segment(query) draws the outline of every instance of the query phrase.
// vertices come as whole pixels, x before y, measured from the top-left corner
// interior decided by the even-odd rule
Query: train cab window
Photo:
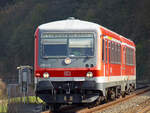
[[[43,56],[42,54],[43,57],[54,56],[66,56],[67,54],[67,39],[42,39],[41,42],[42,46],[42,50]]]
[[[94,51],[93,46],[93,38],[70,38],[69,41],[69,48],[68,46],[69,51],[69,55],[70,57],[79,56],[93,56]]]
[[[81,57],[94,56],[94,37],[91,37],[94,35],[86,35],[81,37],[77,35],[73,35],[71,34],[67,36],[67,35],[63,37],[63,34],[61,35],[58,34],[58,37],[45,37],[41,39],[41,46],[42,56],[43,58],[52,57],[67,57],[65,56],[74,57]]]

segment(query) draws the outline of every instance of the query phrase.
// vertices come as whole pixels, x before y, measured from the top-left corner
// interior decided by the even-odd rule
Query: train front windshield
[[[47,35],[46,36],[41,38],[42,54],[43,57],[67,57],[65,56],[74,57],[81,57],[94,56],[94,38],[93,34],[85,34],[85,33],[81,35],[82,34],[69,34],[65,33],[67,34],[56,34],[51,36],[51,34]]]

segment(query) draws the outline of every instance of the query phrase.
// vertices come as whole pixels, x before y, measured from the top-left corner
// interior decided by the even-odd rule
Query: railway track
[[[121,98],[114,100],[116,101],[113,101],[100,105],[97,106],[92,108],[88,108],[87,106],[76,106],[68,107],[60,109],[60,111],[58,112],[65,113],[89,113],[100,112],[105,109],[111,107],[112,107],[117,104],[122,103],[120,102],[126,101],[130,99],[146,92],[150,91],[150,87],[146,87],[148,88],[139,89],[133,93],[129,95],[128,94],[125,98]],[[147,107],[139,111],[138,113],[150,113],[150,106],[147,106]],[[43,113],[53,113],[50,111],[46,111],[44,112],[40,112]]]
[[[136,113],[150,113],[150,106],[148,106],[138,112]]]

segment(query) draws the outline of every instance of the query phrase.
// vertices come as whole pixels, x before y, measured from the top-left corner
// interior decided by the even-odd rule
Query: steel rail
[[[128,95],[124,98],[120,98],[115,101],[114,101],[101,105],[95,107],[90,109],[84,109],[77,112],[78,113],[92,113],[96,111],[101,111],[107,108],[112,107],[112,106],[120,103],[121,102],[126,101],[136,96],[144,93],[148,91],[150,91],[150,87],[146,87],[148,88],[138,90],[133,93],[134,94]]]

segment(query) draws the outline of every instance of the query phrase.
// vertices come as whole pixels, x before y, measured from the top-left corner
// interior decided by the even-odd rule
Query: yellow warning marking
[[[113,38],[108,36],[108,39],[113,40],[111,39]]]

